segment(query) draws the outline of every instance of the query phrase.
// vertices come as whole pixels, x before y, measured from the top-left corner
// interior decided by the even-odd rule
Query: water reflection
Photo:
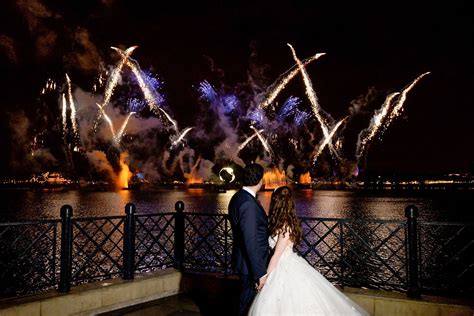
[[[231,198],[232,198],[233,194],[235,194],[236,190],[231,190],[224,193],[218,194],[217,197],[217,205],[218,205],[217,209],[219,213],[227,213],[227,208]]]
[[[226,213],[228,204],[235,190],[229,190],[223,194],[204,189],[197,189],[185,189],[146,191],[123,190],[116,192],[52,191],[28,190],[0,190],[0,198],[3,204],[0,210],[0,221],[27,220],[45,218],[59,218],[61,205],[70,204],[73,208],[75,217],[94,216],[123,215],[126,203],[135,203],[138,213],[174,212],[175,203],[180,200],[185,203],[185,211],[192,212]],[[444,220],[457,221],[474,219],[474,213],[469,211],[474,201],[474,192],[439,192],[427,194],[406,192],[375,193],[328,190],[312,190],[304,189],[294,191],[297,211],[300,216],[332,218],[396,219],[404,219],[404,210],[407,205],[412,204],[416,205],[420,211],[420,219],[429,220]],[[257,194],[264,207],[268,211],[272,191],[262,191]]]
[[[121,201],[121,204],[124,205],[129,204],[127,203],[131,202],[131,191],[129,190],[122,190],[117,192]]]

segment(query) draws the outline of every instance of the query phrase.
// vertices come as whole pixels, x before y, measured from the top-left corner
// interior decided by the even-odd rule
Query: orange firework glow
[[[204,179],[203,178],[199,173],[199,167],[201,160],[200,156],[196,162],[193,166],[190,173],[184,173],[184,177],[186,178],[186,184],[189,185],[199,185],[204,183]],[[183,135],[187,132],[185,131],[184,130]]]
[[[299,183],[304,184],[311,184],[312,181],[309,170],[308,172],[301,175],[300,175],[299,179]]]
[[[187,179],[187,183],[188,185],[203,184],[204,182],[205,181],[201,178],[195,175],[190,175]]]
[[[117,187],[120,189],[128,189],[128,184],[130,179],[132,175],[126,162],[128,158],[128,153],[124,152],[123,151],[120,155],[120,165],[121,169],[117,179]]]
[[[266,190],[271,190],[277,188],[277,187],[287,185],[287,181],[285,172],[280,170],[276,168],[273,169],[265,171],[263,178],[264,188]]]

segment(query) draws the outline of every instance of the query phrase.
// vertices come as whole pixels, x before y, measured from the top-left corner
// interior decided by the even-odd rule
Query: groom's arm
[[[258,225],[259,218],[258,217],[258,210],[255,209],[255,205],[249,201],[243,203],[241,206],[241,220],[240,218],[243,240],[250,263],[252,273],[256,280],[257,280],[266,274],[265,249],[261,249],[259,246],[259,237],[262,238],[262,236],[259,236]]]

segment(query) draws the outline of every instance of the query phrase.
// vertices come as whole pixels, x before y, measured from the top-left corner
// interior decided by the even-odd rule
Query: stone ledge
[[[474,315],[474,302],[471,301],[423,295],[420,299],[411,299],[406,297],[406,294],[402,293],[388,292],[376,290],[372,290],[349,288],[345,288],[343,292],[354,301],[372,315],[377,316],[405,316],[420,316],[424,315],[435,316],[470,316]]]
[[[203,314],[215,314],[219,311],[226,315],[238,301],[238,280],[236,276],[225,277],[211,273],[182,273],[173,269],[165,269],[153,273],[137,275],[134,280],[112,279],[73,287],[70,293],[63,294],[53,291],[43,294],[0,301],[0,316],[23,315],[73,315],[77,316],[94,315],[118,310],[125,307],[149,302],[183,292],[195,302]],[[387,292],[383,291],[349,288],[347,287],[342,291],[372,315],[402,316],[406,315],[453,316],[474,316],[474,300],[458,300],[440,297],[424,296],[418,300],[407,298],[404,293]]]
[[[91,315],[98,313],[116,309],[135,304],[137,304],[180,293],[181,273],[174,269],[166,269],[151,273],[137,275],[134,280],[111,279],[72,287],[70,293],[60,293],[53,291],[37,295],[11,299],[0,301],[0,316],[27,315]]]

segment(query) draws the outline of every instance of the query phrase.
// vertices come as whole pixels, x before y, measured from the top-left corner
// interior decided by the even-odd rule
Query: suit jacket
[[[250,193],[241,189],[231,198],[228,209],[233,236],[233,242],[232,261],[234,269],[237,273],[249,276],[256,280],[265,275],[268,261],[268,251],[269,247],[268,240],[268,221],[264,209]]]

